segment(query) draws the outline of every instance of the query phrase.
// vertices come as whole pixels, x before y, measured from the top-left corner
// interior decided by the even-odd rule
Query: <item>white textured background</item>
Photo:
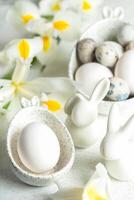
[[[0,200],[43,200],[47,199],[47,195],[45,189],[45,188],[41,187],[43,188],[32,187],[22,183],[15,177],[9,169],[9,163],[7,158],[6,149],[5,138],[6,140],[6,135],[3,131],[3,133],[0,133]],[[97,150],[97,146],[95,146],[88,150],[77,150],[75,163],[74,164],[73,168],[67,176],[59,182],[60,187],[63,188],[68,188],[68,189],[82,186],[88,181],[88,177],[93,173],[94,167],[97,163],[99,161],[101,161],[100,156]],[[134,183],[128,183],[113,181],[113,200],[134,200]],[[125,11],[125,19],[130,21],[130,22],[134,23],[134,1],[132,0],[104,0],[104,4],[101,6],[107,5],[113,7],[121,6],[124,7]],[[97,21],[97,20],[101,19],[101,9],[103,8],[100,8],[96,16],[93,21]],[[13,0],[9,1],[10,0],[6,1],[3,2],[13,2]],[[1,35],[2,26],[0,28],[0,33]],[[11,33],[6,33],[7,35]]]

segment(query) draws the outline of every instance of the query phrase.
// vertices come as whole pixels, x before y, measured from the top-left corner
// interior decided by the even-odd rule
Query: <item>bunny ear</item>
[[[108,92],[110,85],[110,80],[107,78],[105,78],[101,80],[97,85],[94,90],[92,95],[90,99],[91,100],[99,102],[103,99],[104,99],[104,98]]]
[[[124,17],[124,9],[121,7],[117,7],[116,9],[115,7],[114,13],[114,17],[121,19],[125,18]]]
[[[75,87],[77,92],[81,94],[86,98],[89,99],[89,94],[87,93],[89,93],[87,89],[84,87],[83,86],[81,83],[77,82],[75,82]]]
[[[105,6],[103,9],[102,16],[103,14],[103,18],[112,18],[113,16],[113,9],[109,8],[111,7]]]
[[[80,94],[75,94],[75,96],[70,97],[66,103],[64,109],[65,113],[69,115],[71,115],[72,110],[75,104],[82,98]]]
[[[132,115],[125,124],[122,128],[123,131],[122,131],[128,139],[132,136],[134,128],[134,115]]]
[[[107,130],[108,134],[115,133],[120,129],[120,115],[119,108],[117,104],[118,103],[114,103],[111,108],[108,119],[108,125]]]

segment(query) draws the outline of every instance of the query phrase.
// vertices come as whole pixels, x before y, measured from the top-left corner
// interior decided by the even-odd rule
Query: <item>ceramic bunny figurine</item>
[[[121,125],[120,115],[119,108],[117,104],[113,104],[113,105],[110,112],[108,120],[107,133],[103,140],[101,144],[101,152],[105,160],[106,167],[110,175],[115,178],[122,181],[134,180],[134,143],[131,139],[131,135],[132,137],[134,133],[134,115],[130,117],[126,123],[122,126]]]
[[[85,94],[80,93],[76,93],[76,95],[75,95],[68,100],[65,106],[65,111],[68,115],[68,117],[66,121],[66,125],[71,134],[74,141],[75,146],[82,148],[86,148],[95,143],[100,139],[104,137],[106,130],[106,122],[104,121],[104,117],[98,116],[98,105],[100,102],[106,95],[109,89],[110,83],[109,79],[102,79],[97,85],[94,90],[91,96],[90,97],[85,95]]]

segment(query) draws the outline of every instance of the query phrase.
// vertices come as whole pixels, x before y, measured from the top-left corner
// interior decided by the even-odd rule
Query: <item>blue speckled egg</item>
[[[110,79],[110,88],[107,94],[107,98],[112,101],[122,101],[128,99],[128,98],[130,94],[130,90],[127,83],[124,80],[117,77],[114,77]]]

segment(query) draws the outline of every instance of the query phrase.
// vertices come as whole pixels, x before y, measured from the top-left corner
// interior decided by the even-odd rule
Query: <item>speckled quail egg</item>
[[[99,81],[100,81],[104,78],[109,78],[113,77],[113,75],[110,69],[98,63],[88,63],[86,64],[85,64],[78,68],[77,72],[76,70],[75,78],[77,85],[78,83],[80,84],[84,87],[82,88],[86,90],[84,91],[87,91],[88,95],[91,96],[95,87]]]
[[[128,99],[128,98],[130,94],[130,90],[127,83],[124,80],[117,77],[113,77],[112,79],[111,77],[110,84],[110,88],[107,95],[107,98],[112,101],[122,101]]]
[[[78,60],[83,64],[90,62],[92,62],[94,57],[94,53],[96,46],[96,42],[94,40],[90,39],[84,39],[80,41],[77,43],[77,52]]]
[[[118,56],[119,59],[123,54],[124,52],[124,48],[122,47],[123,46],[118,43],[113,41],[105,41],[104,44],[107,44],[113,46],[113,49],[114,47]]]
[[[128,43],[125,48],[126,51],[131,50],[133,49],[134,51],[134,41],[132,41]]]
[[[134,26],[130,24],[126,24],[126,25],[120,28],[118,33],[117,34],[117,38],[119,43],[124,46],[125,45],[131,41],[133,41],[134,39]]]
[[[118,55],[116,51],[115,47],[112,46],[114,45],[108,44],[103,43],[102,45],[101,43],[100,47],[99,45],[95,52],[95,55],[98,62],[103,65],[111,68],[112,67],[115,65],[118,59]]]

